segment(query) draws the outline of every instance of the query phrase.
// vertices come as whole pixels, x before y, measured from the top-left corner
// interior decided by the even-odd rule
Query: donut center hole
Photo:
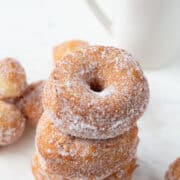
[[[92,79],[89,84],[90,85],[90,89],[95,92],[102,92],[104,89],[104,84],[101,80],[97,79]]]

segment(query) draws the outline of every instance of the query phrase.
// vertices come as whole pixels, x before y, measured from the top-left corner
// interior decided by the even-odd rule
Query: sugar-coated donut
[[[175,161],[170,165],[169,169],[166,173],[165,178],[165,180],[180,180],[180,158],[177,158],[179,159],[175,159],[177,160]]]
[[[148,84],[138,63],[126,51],[112,47],[96,46],[89,47],[80,49],[63,56],[56,64],[54,69],[44,87],[42,101],[44,111],[39,121],[36,133],[36,153],[32,162],[32,171],[36,180],[77,180],[81,179],[92,180],[114,180],[119,179],[126,180],[130,180],[133,172],[136,166],[136,153],[138,142],[138,129],[136,123],[143,113],[147,105],[149,98],[149,91]]]
[[[19,138],[22,134],[24,130],[25,124],[25,120],[21,113],[15,105],[2,101],[0,101],[0,146],[4,146],[10,144],[11,144]]]
[[[138,63],[133,58],[133,57],[124,50],[111,47],[97,46],[91,46],[91,47],[83,49],[67,55],[57,63],[55,68],[45,86],[44,91],[43,106],[53,116],[53,121],[56,127],[63,133],[78,137],[92,139],[106,139],[115,137],[123,133],[129,129],[144,112],[149,99],[149,91],[148,84]]]
[[[53,57],[55,65],[59,60],[60,60],[66,55],[69,53],[73,52],[82,48],[85,48],[89,46],[88,42],[80,40],[69,40],[71,41],[66,41],[54,47],[53,52]]]
[[[36,146],[38,153],[43,157],[46,162],[47,168],[50,173],[60,174],[65,177],[72,178],[79,177],[107,177],[120,169],[123,163],[124,162],[129,161],[135,157],[138,140],[137,134],[138,130],[136,126],[134,126],[128,131],[122,135],[115,137],[117,138],[102,140],[94,140],[82,139],[63,134],[56,128],[52,122],[52,118],[45,112],[44,112],[39,122],[37,130],[36,142]]]
[[[38,121],[41,116],[43,112],[42,101],[42,94],[45,83],[45,81],[40,81],[33,83],[29,85],[23,94],[21,99],[17,102],[17,104],[25,118],[26,118],[28,123],[31,125],[36,126],[38,122]]]
[[[19,97],[23,92],[25,89],[27,85],[26,81],[26,77],[25,72],[23,68],[18,61],[15,60],[11,58],[7,58],[0,61],[0,99],[13,98]]]
[[[79,180],[79,178],[70,178],[64,177],[58,174],[50,173],[46,172],[44,168],[43,168],[37,155],[36,154],[33,158],[32,163],[32,171],[35,178],[35,180]],[[136,167],[136,161],[134,158],[130,163],[124,164],[121,171],[114,173],[108,177],[103,180],[131,180],[132,175],[134,170]],[[90,180],[95,180],[95,178],[90,178],[90,179],[87,177],[83,179]]]

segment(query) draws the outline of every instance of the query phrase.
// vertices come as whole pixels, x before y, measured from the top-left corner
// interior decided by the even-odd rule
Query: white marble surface
[[[14,1],[8,0],[4,1],[0,0],[0,21],[1,25],[0,32],[0,58],[11,56],[20,60],[27,72],[29,82],[40,79],[46,79],[52,67],[52,46],[64,40],[78,38],[87,40],[92,43],[111,44],[111,40],[106,32],[96,20],[93,15],[88,9],[84,1],[80,0],[73,1],[69,0],[33,0],[29,1],[19,0]],[[158,180],[163,179],[164,174],[170,162],[180,155],[180,95],[180,64],[178,56],[170,61],[171,63],[164,67],[155,71],[145,72],[149,82],[151,93],[151,98],[149,106],[145,114],[139,122],[140,132],[140,142],[138,150],[139,167],[137,169],[134,176],[134,180]],[[16,143],[7,147],[0,148],[0,179],[7,180],[11,180],[15,179],[20,180],[33,180],[30,168],[30,163],[34,150],[34,140],[35,130],[31,128],[27,127],[23,137]]]

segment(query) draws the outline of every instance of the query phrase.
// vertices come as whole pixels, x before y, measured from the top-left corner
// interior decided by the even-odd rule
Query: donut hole
[[[104,89],[104,82],[101,80],[97,78],[94,78],[93,80],[92,78],[89,84],[91,90],[95,92],[102,92]]]

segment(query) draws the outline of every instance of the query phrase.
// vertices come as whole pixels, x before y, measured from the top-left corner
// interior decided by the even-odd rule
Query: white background
[[[47,79],[48,75],[52,68],[52,47],[58,43],[70,39],[83,39],[88,41],[93,44],[111,44],[111,38],[96,19],[83,0],[78,0],[74,1],[70,0],[30,0],[18,0],[14,1],[10,0],[0,0],[0,59],[9,56],[18,59],[22,64],[26,70],[29,82],[41,79]],[[164,175],[169,163],[174,160],[177,156],[180,156],[180,80],[180,66],[178,55],[171,59],[168,65],[160,69],[153,71],[145,71],[147,77],[149,81],[151,93],[151,99],[148,109],[143,117],[139,122],[140,132],[140,144],[138,150],[139,167],[136,169],[134,180],[156,180],[163,179]],[[34,137],[35,131],[31,128],[27,128],[22,138],[17,142],[11,146],[0,148],[0,179],[7,180],[11,180],[15,179],[20,180],[29,180],[33,179],[31,174],[30,163],[34,150]]]

